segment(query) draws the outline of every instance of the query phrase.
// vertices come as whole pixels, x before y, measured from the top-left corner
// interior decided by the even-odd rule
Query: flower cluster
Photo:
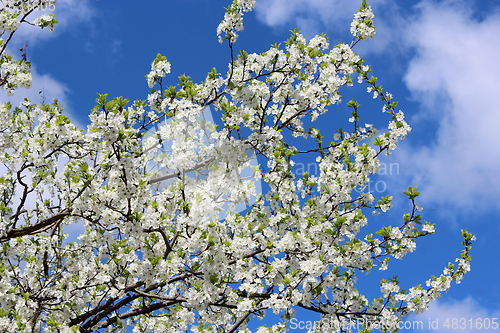
[[[243,13],[250,11],[255,7],[255,0],[235,0],[232,4],[226,8],[226,12],[224,18],[217,28],[217,35],[221,44],[224,38],[228,39],[232,42],[235,42],[238,37],[237,31],[241,31],[243,28]],[[225,37],[221,36],[224,32]]]
[[[170,63],[165,59],[167,58],[158,54],[157,58],[152,62],[151,67],[151,72],[146,76],[149,88],[153,88],[153,87],[159,79],[166,76],[166,74],[170,73],[171,66]]]
[[[353,36],[361,40],[365,40],[369,38],[374,38],[375,33],[376,31],[373,22],[374,15],[372,11],[370,6],[367,5],[366,0],[363,0],[363,2],[357,13],[354,16],[351,26],[350,31]]]
[[[0,29],[6,32],[11,32],[15,31],[19,27],[20,23],[18,19],[19,13],[14,13],[10,11],[9,11],[7,5],[0,10]]]
[[[6,54],[1,56],[0,57],[0,82],[2,86],[2,89],[6,90],[7,95],[11,97],[14,93],[14,90],[21,87],[26,88],[31,88],[32,79],[30,67],[30,63],[24,60],[14,61],[10,55]]]
[[[59,22],[55,20],[54,15],[55,14],[49,14],[47,15],[43,15],[37,18],[32,22],[33,24],[42,28],[48,27],[49,31],[51,34],[54,30],[54,25]]]

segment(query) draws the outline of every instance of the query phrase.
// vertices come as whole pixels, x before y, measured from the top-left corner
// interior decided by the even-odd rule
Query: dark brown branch
[[[35,312],[31,318],[30,317],[29,324],[30,324],[32,328],[32,332],[35,332],[36,322],[38,318],[42,312],[42,309],[39,304]]]
[[[7,231],[5,236],[0,237],[0,242],[4,242],[9,240],[13,238],[25,236],[31,234],[37,233],[43,231],[43,229],[47,227],[55,224],[62,220],[70,214],[71,210],[70,209],[66,209],[58,213],[45,219],[33,225],[29,226],[23,228],[11,229]]]
[[[238,328],[249,316],[253,311],[248,311],[239,319],[238,320],[227,332],[227,333],[231,333],[235,332]]]
[[[301,303],[297,303],[298,306],[308,310],[320,313],[325,315],[328,314],[330,313],[326,311],[320,308],[319,308],[309,305]]]
[[[113,303],[117,298],[110,298],[108,301],[101,305],[71,320],[68,325],[70,326],[70,327],[78,324],[84,321],[89,318]],[[125,291],[129,291],[133,290],[138,287],[144,285],[144,282],[137,282],[125,288]]]
[[[163,258],[164,260],[168,258],[168,256],[172,250],[172,248],[174,245],[179,235],[179,233],[177,230],[176,232],[171,242],[170,240],[169,242],[168,238],[165,233],[161,228],[151,229],[152,228],[148,229],[143,229],[143,231],[149,233],[156,232],[160,233],[163,239],[166,246],[166,249]]]
[[[257,309],[251,310],[245,313],[227,332],[227,333],[231,333],[235,332],[238,328],[248,317],[251,313],[257,312],[262,310],[262,307],[261,309]],[[265,294],[269,294],[274,287],[272,284],[266,291]],[[260,304],[265,299],[260,299],[260,300],[256,302],[256,306]]]
[[[173,305],[184,302],[180,300],[171,300],[173,301],[168,301],[157,303],[152,304],[147,306],[136,309],[131,310],[113,317],[105,321],[101,324],[99,328],[104,328],[116,322],[118,318],[121,319],[127,319],[127,318],[143,314],[149,313],[156,310]]]

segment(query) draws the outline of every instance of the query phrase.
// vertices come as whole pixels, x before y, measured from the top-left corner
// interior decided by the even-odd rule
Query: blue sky
[[[399,275],[402,288],[422,284],[433,275],[440,275],[447,263],[460,255],[460,229],[467,228],[478,238],[473,245],[471,270],[460,285],[455,285],[425,312],[412,320],[434,321],[439,317],[439,328],[428,332],[452,331],[443,326],[447,318],[500,318],[499,254],[500,220],[500,133],[498,126],[500,111],[496,96],[500,74],[500,3],[496,1],[445,1],[371,0],[370,4],[375,14],[376,38],[356,45],[355,51],[367,60],[383,87],[394,95],[413,130],[392,155],[380,161],[390,170],[374,178],[377,195],[394,195],[394,209],[368,221],[376,226],[400,223],[402,214],[411,208],[401,192],[410,185],[419,187],[423,219],[436,224],[437,233],[417,242],[417,250],[400,261],[392,260],[388,271],[372,273],[359,278],[360,290],[370,298],[377,296],[379,279]],[[23,42],[27,45],[27,55],[33,66],[33,87],[29,90],[18,90],[12,99],[1,93],[0,100],[16,103],[27,95],[36,103],[43,102],[39,91],[43,89],[47,101],[57,97],[72,120],[84,128],[89,124],[88,117],[98,93],[145,100],[149,91],[145,77],[157,53],[165,55],[172,65],[172,72],[166,80],[167,85],[178,83],[177,76],[184,73],[199,83],[214,66],[220,72],[226,72],[229,59],[228,46],[217,42],[216,28],[229,1],[188,0],[184,1],[136,1],[58,0],[55,13],[58,24],[53,34],[28,26],[20,29],[10,45],[10,53],[16,55]],[[289,37],[289,30],[298,26],[308,39],[321,32],[327,33],[331,45],[351,41],[349,26],[359,2],[350,0],[265,0],[257,3],[256,10],[245,15],[244,28],[235,48],[259,53]],[[345,103],[353,97],[361,103],[360,119],[382,130],[387,122],[380,108],[365,91],[366,85],[340,92]],[[350,116],[344,103],[333,108],[317,125],[323,134],[332,133]],[[311,320],[300,312],[298,320]],[[221,115],[212,113],[216,121]]]

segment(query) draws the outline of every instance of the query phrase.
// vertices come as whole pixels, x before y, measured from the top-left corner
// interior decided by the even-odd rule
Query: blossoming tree
[[[394,331],[403,316],[424,311],[454,280],[458,283],[469,269],[472,234],[462,230],[464,249],[456,264],[449,264],[441,276],[430,279],[425,287],[417,286],[402,291],[396,279],[380,281],[381,297],[370,301],[355,288],[356,274],[376,269],[387,270],[391,256],[399,259],[415,249],[415,239],[434,233],[434,226],[421,220],[415,200],[419,193],[413,186],[404,192],[413,206],[398,226],[383,227],[377,233],[361,236],[360,230],[367,224],[366,212],[390,210],[391,196],[375,199],[365,186],[379,167],[378,155],[391,152],[410,130],[392,95],[382,90],[361,57],[352,50],[358,42],[374,36],[373,13],[364,1],[351,23],[352,43],[331,47],[323,34],[306,41],[296,29],[282,47],[278,44],[261,54],[233,53],[244,13],[253,9],[254,0],[234,0],[217,30],[219,41],[229,44],[230,67],[224,76],[215,69],[198,85],[182,75],[177,86],[164,87],[164,79],[171,69],[165,57],[158,54],[146,79],[152,91],[144,102],[98,95],[87,132],[76,128],[62,112],[59,103],[37,105],[26,99],[18,106],[0,104],[0,159],[3,175],[0,179],[0,330],[7,332],[91,332],[95,331],[172,332],[248,332],[248,322],[271,311],[282,315],[280,322],[256,329],[259,333],[283,330],[298,307],[321,314],[315,332],[350,331],[344,320],[361,319],[367,324],[384,321],[384,330]],[[52,30],[57,22],[53,16],[44,15],[28,23],[26,17],[49,0],[17,1],[4,0],[0,15],[1,86],[9,96],[31,85],[30,65],[25,55],[18,62],[6,53],[6,46],[20,24],[27,23]],[[380,134],[372,125],[360,126],[357,102],[351,101],[353,132],[324,133],[303,127],[306,121],[314,121],[340,101],[339,87],[353,85],[353,79],[367,86],[370,93],[379,98],[388,117],[388,130]],[[248,150],[256,151],[263,165],[254,169],[254,176],[268,184],[269,192],[259,196],[250,180],[238,176],[249,165]],[[295,159],[312,154],[320,165],[320,175],[296,175],[291,171]],[[208,105],[222,114],[223,127],[204,122],[200,116]],[[69,241],[66,227],[78,223],[84,226],[77,241]],[[239,215],[233,207],[257,194],[257,200]],[[158,144],[171,141],[170,154],[159,154]],[[299,150],[288,139],[302,140],[311,147]],[[167,173],[147,169],[152,160]],[[160,129],[146,138],[153,125]]]

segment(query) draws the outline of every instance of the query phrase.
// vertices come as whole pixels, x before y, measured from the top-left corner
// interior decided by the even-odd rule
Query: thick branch
[[[129,295],[114,305],[113,303],[119,299],[115,298],[111,298],[103,304],[76,318],[70,321],[69,325],[70,327],[82,323],[93,316],[94,317],[81,326],[82,332],[86,332],[86,330],[100,322],[104,318],[110,314],[139,297],[143,296],[165,300],[166,298],[162,296],[149,294],[149,292],[162,287],[168,284],[183,280],[197,274],[201,273],[201,271],[197,272],[187,272],[178,276],[171,278],[168,282],[156,283],[139,291],[137,288],[143,286],[145,282],[140,282],[127,286],[124,291],[127,292],[136,292],[132,295]],[[187,301],[183,298],[176,298],[174,299],[168,299],[164,302],[155,304],[164,304],[163,307]],[[242,258],[249,258],[263,252],[263,249],[258,249],[243,256]],[[112,324],[118,320],[114,317],[103,322],[101,328]],[[117,317],[122,319],[131,317],[127,315],[134,312],[129,311]],[[227,263],[230,265],[234,264],[238,261],[235,259]],[[210,305],[219,306],[226,306],[222,304],[212,303]],[[145,309],[142,313],[148,313]]]
[[[122,314],[119,314],[103,322],[100,326],[100,328],[104,328],[116,322],[118,318],[123,319],[127,319],[127,318],[143,314],[149,313],[162,308],[177,304],[183,302],[183,300],[175,300],[171,301],[167,301],[153,304],[136,309],[130,310]]]
[[[70,215],[70,209],[66,209],[58,213],[45,219],[33,225],[29,226],[23,228],[11,229],[7,231],[5,236],[0,237],[0,242],[4,242],[14,238],[36,233],[41,231],[46,227],[53,225],[60,221],[69,215]]]
[[[108,301],[101,305],[73,319],[68,323],[70,327],[78,324],[84,321],[90,317],[96,314],[100,311],[111,305],[117,298],[110,298]],[[145,282],[138,282],[125,288],[125,291],[133,290],[138,287],[142,286]]]

